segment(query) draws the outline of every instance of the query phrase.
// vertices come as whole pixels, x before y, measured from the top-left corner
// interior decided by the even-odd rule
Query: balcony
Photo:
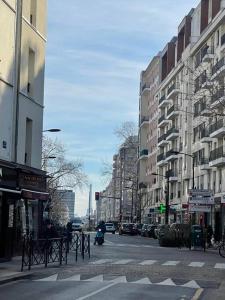
[[[141,92],[142,94],[147,91],[150,91],[150,84],[147,84],[147,83],[143,85],[141,89]]]
[[[163,127],[169,124],[170,121],[166,119],[166,118],[165,114],[161,116],[158,120],[158,125],[159,127]]]
[[[147,159],[148,157],[148,149],[144,149],[140,151],[140,159]]]
[[[174,105],[168,109],[167,114],[167,119],[170,120],[174,119],[175,118],[179,115],[179,111],[177,105]]]
[[[225,134],[225,121],[222,119],[219,120],[215,123],[211,125],[210,124],[209,131],[210,137],[215,138],[219,138],[224,136]]]
[[[170,182],[174,182],[178,181],[178,174],[177,170],[172,170],[170,173],[169,180]]]
[[[166,159],[166,157],[164,153],[162,153],[158,155],[157,158],[157,165],[160,166],[165,166],[163,165],[167,164]]]
[[[178,94],[179,92],[180,94],[180,85],[178,83],[174,83],[172,86],[171,85],[169,89],[168,87],[167,95],[167,99],[173,99],[173,101]]]
[[[208,143],[212,142],[212,138],[210,137],[209,130],[208,128],[203,128],[200,133],[201,135],[201,143]]]
[[[174,127],[170,128],[167,132],[167,141],[171,141],[177,138],[178,136],[179,138],[179,130]]]
[[[219,167],[224,165],[225,167],[225,152],[223,148],[223,146],[220,147],[215,149],[210,152],[209,162],[209,166],[212,167]]]
[[[210,159],[203,157],[201,158],[199,164],[200,162],[200,170],[209,170],[210,168],[209,164],[209,160]]]
[[[175,154],[174,151],[178,151],[176,149],[172,149],[166,152],[166,161],[168,162],[169,161],[173,161],[177,159],[178,159],[178,154]]]
[[[225,47],[225,34],[223,34],[221,38],[221,52]]]
[[[158,139],[158,146],[160,147],[164,146],[168,144],[168,141],[166,140],[167,136],[167,132],[166,134],[162,134]]]
[[[225,57],[224,57],[218,61],[212,68],[212,75],[211,79],[213,80],[217,78],[218,77],[223,76],[225,72]]]
[[[171,100],[166,99],[165,95],[163,95],[159,100],[159,106],[158,104],[159,108],[162,108],[170,104],[171,102]]]
[[[149,124],[149,117],[145,116],[141,118],[141,120],[140,127],[144,126],[148,126]]]
[[[206,62],[210,63],[214,58],[215,56],[214,52],[214,48],[212,47],[207,46],[203,48],[201,53],[202,55],[202,62]]]
[[[225,105],[225,93],[224,89],[222,89],[218,90],[215,94],[212,95],[211,100],[211,107],[214,108],[220,106],[220,107]]]

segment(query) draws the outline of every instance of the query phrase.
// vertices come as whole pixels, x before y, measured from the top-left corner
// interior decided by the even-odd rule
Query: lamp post
[[[59,132],[62,130],[57,128],[53,128],[51,129],[44,130],[41,132]]]
[[[168,170],[166,174],[167,175],[161,175],[157,173],[152,173],[152,175],[160,176],[163,177],[167,179],[167,191],[165,205],[165,224],[167,225],[169,222],[168,223],[169,219],[169,183],[170,171],[172,170]]]
[[[188,156],[192,158],[192,189],[194,189],[195,185],[194,178],[195,180],[194,170],[195,166],[194,163],[195,163],[194,159],[194,155],[189,154],[182,152],[176,151],[172,151],[172,153],[177,154],[182,154]]]

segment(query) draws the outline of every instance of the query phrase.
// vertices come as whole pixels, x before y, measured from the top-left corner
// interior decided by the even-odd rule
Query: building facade
[[[43,108],[45,55],[46,33],[46,1],[32,0],[28,1],[14,0],[0,0],[0,31],[1,43],[5,45],[0,49],[0,174],[0,259],[9,258],[20,250],[21,235],[26,232],[33,233],[34,237],[38,236],[42,219],[43,201],[47,201],[45,172],[41,171],[41,157],[43,122]]]
[[[58,197],[63,205],[65,205],[68,209],[69,214],[69,218],[70,220],[74,218],[75,214],[75,192],[72,190],[57,190]]]
[[[160,53],[160,82],[154,96],[158,103],[158,118],[157,167],[156,186],[147,178],[147,183],[154,191],[155,207],[150,207],[153,222],[165,223],[165,215],[158,210],[159,204],[165,204],[165,200],[169,195],[169,223],[178,222],[182,223],[191,222],[206,225],[212,225],[219,240],[224,230],[224,201],[225,172],[224,149],[224,101],[225,29],[225,1],[217,0],[202,0],[196,8],[192,9],[179,25],[177,36],[173,38]],[[190,190],[212,193],[213,201],[203,204],[191,203],[190,196]],[[140,173],[145,171],[146,165],[142,167]],[[151,115],[146,108],[147,118]],[[143,142],[140,140],[140,148]],[[138,183],[142,182],[142,177]]]

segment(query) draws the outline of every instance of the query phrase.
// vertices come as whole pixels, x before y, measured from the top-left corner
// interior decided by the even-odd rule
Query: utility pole
[[[91,211],[92,197],[92,184],[90,184],[89,195],[89,200],[88,215],[89,225],[89,229],[90,231],[90,227],[91,223],[90,225],[91,221]]]

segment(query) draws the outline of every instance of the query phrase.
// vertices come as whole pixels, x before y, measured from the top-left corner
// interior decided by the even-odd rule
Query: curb
[[[32,274],[30,271],[29,273],[15,274],[17,275],[10,276],[0,279],[0,285],[1,285],[11,282],[16,281],[27,278],[31,277],[33,275],[33,271]]]

